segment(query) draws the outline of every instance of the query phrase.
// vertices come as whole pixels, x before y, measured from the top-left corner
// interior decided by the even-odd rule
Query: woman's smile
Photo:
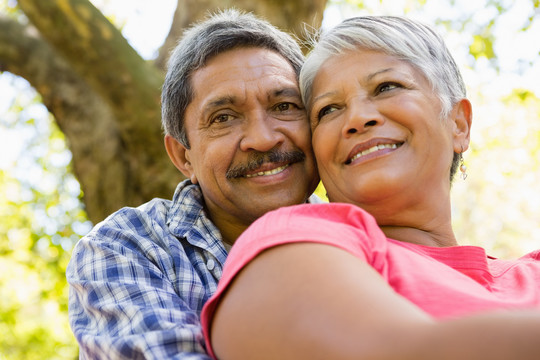
[[[380,143],[371,146],[366,144],[373,143],[373,140],[366,143],[357,145],[353,149],[345,162],[345,165],[353,165],[359,162],[355,160],[361,159],[363,161],[387,154],[391,152],[399,147],[404,143],[400,142],[387,142],[382,139],[373,139]]]

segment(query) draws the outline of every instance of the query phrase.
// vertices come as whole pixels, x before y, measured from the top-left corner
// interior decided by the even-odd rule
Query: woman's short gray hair
[[[326,32],[317,33],[312,41],[313,50],[308,56],[301,71],[300,78],[300,87],[302,98],[308,109],[311,101],[313,81],[321,66],[331,57],[359,49],[373,50],[388,54],[408,63],[423,74],[440,100],[441,104],[441,118],[446,119],[452,108],[457,102],[466,97],[466,88],[460,72],[442,37],[430,27],[417,21],[403,17],[391,16],[363,16],[347,19],[340,24]],[[454,154],[450,177],[453,178],[459,162],[459,154]]]
[[[300,85],[304,102],[307,106],[311,99],[311,88],[315,77],[319,69],[328,58],[357,49],[365,49],[379,51],[396,57],[407,62],[422,73],[428,81],[439,98],[442,106],[442,117],[446,117],[454,104],[461,99],[466,97],[466,89],[460,72],[442,37],[428,26],[408,18],[392,16],[365,16],[347,19],[327,32],[318,34],[318,39],[313,40],[314,50],[308,55],[300,76]]]
[[[189,143],[184,124],[185,111],[194,96],[190,77],[197,70],[205,66],[210,59],[229,50],[240,47],[254,47],[272,50],[284,57],[291,65],[298,77],[304,58],[303,54],[298,44],[292,36],[278,29],[266,21],[251,14],[232,9],[228,9],[215,14],[203,21],[186,30],[172,54],[168,63],[168,69],[163,87],[161,100],[162,104],[162,125],[166,134],[169,134],[189,149]]]

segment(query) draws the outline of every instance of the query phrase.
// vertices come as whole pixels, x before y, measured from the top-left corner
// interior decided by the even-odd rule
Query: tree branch
[[[123,137],[137,136],[140,134],[160,140],[161,136],[159,103],[160,93],[163,77],[157,70],[141,58],[120,33],[88,0],[18,0],[19,6],[45,39],[59,52],[63,55],[75,70],[109,103],[116,116],[122,133]],[[143,115],[146,119],[150,113],[154,117],[154,121],[136,121]]]
[[[114,116],[124,157],[128,163],[128,170],[125,174],[126,187],[123,192],[130,192],[125,198],[130,200],[119,204],[123,206],[139,204],[156,196],[170,196],[171,191],[182,177],[170,162],[164,149],[161,128],[160,96],[163,74],[149,63],[143,60],[128,43],[117,29],[87,0],[19,0],[18,4],[43,37],[65,58],[70,65],[108,104]]]
[[[85,195],[88,215],[91,220],[96,222],[102,219],[118,206],[125,194],[125,175],[128,162],[122,151],[120,139],[113,114],[107,104],[80,77],[63,58],[59,57],[50,46],[39,37],[35,28],[24,26],[8,18],[0,17],[0,71],[7,71],[25,78],[40,93],[44,104],[54,116],[59,126],[67,138],[73,157],[74,172],[78,179]],[[111,171],[103,172],[105,168]]]

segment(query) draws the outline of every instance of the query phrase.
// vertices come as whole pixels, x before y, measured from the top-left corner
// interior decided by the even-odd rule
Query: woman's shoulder
[[[270,222],[274,224],[278,223],[287,226],[296,226],[305,222],[309,224],[322,222],[327,225],[334,224],[337,226],[342,225],[346,226],[367,227],[378,227],[374,218],[368,212],[357,206],[345,203],[319,203],[317,204],[303,204],[284,207],[272,211],[266,214],[255,222],[251,227],[262,226]]]
[[[268,248],[291,243],[304,242],[320,243],[338,247],[353,253],[366,255],[370,253],[376,248],[386,247],[387,239],[372,216],[357,206],[341,203],[326,203],[322,204],[305,204],[286,207],[271,211],[253,223],[235,242],[231,255],[236,251],[245,251],[257,253]]]

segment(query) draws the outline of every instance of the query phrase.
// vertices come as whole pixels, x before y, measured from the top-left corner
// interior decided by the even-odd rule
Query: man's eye
[[[275,107],[277,111],[283,112],[291,110],[298,108],[298,106],[292,103],[288,102],[283,102],[285,103],[280,103]]]
[[[232,116],[228,114],[219,114],[213,118],[211,122],[214,123],[224,123],[232,119]]]

